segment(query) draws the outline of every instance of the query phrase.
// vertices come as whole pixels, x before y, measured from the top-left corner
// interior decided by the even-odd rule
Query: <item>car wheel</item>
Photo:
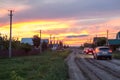
[[[109,60],[112,60],[112,57],[109,57]]]
[[[93,56],[94,59],[97,59],[95,58],[97,57]]]
[[[95,58],[98,60],[101,58],[97,57]]]

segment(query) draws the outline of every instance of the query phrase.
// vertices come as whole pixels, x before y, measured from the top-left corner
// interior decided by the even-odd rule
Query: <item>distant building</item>
[[[43,43],[43,41],[47,43],[49,43],[49,39],[41,39],[41,43]]]
[[[112,50],[117,50],[115,49],[120,48],[120,39],[109,39],[108,42],[108,44]]]
[[[21,43],[27,43],[31,45],[33,45],[33,43],[32,38],[22,38],[21,41]],[[44,40],[47,44],[49,41],[48,39],[42,39],[41,42],[42,44]]]
[[[31,45],[33,45],[33,43],[32,38],[22,38],[21,41],[21,43],[27,43]]]
[[[116,39],[110,39],[108,40],[108,44],[112,49],[113,50],[117,50],[115,49],[120,48],[120,33],[119,31],[116,35]]]

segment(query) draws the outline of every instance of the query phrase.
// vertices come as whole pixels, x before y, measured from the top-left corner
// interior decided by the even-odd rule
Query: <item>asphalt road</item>
[[[93,59],[93,56],[92,55],[88,55],[80,53],[82,52],[82,51],[78,49],[73,49],[73,52],[69,55],[67,59],[66,59],[68,67],[69,67],[69,80],[120,80],[120,60],[113,59],[111,60],[97,60]]]

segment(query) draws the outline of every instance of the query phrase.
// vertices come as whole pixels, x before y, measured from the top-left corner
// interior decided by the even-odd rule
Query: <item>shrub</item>
[[[23,49],[26,53],[32,50],[31,49],[32,46],[26,43],[27,44],[22,43],[21,45],[21,49]]]
[[[14,71],[12,71],[11,74],[11,80],[24,80],[22,77],[18,76],[16,72]]]

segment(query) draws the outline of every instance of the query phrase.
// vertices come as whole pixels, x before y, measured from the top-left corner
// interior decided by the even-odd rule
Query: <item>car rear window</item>
[[[110,49],[108,48],[101,48],[98,50],[102,50],[105,51]]]

